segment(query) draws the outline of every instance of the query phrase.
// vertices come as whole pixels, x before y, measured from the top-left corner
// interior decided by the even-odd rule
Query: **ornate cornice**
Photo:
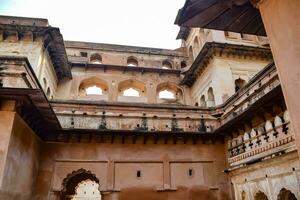
[[[14,36],[18,41],[24,37],[30,38],[34,42],[37,38],[41,38],[43,43],[44,48],[46,49],[49,55],[55,70],[58,80],[65,78],[71,78],[72,76],[70,67],[68,61],[62,34],[60,32],[59,28],[52,27],[48,26],[33,26],[27,25],[5,24],[0,24],[0,32],[3,40],[9,36]]]
[[[268,48],[256,47],[241,45],[231,44],[225,43],[207,42],[203,47],[198,55],[192,64],[189,70],[186,72],[181,84],[192,86],[196,79],[200,76],[202,72],[210,62],[211,59],[215,56],[236,56],[245,58],[248,57],[257,57],[263,59],[272,59],[272,55],[270,49]]]

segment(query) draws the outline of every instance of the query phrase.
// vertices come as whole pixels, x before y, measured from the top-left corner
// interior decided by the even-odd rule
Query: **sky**
[[[128,45],[149,47],[173,49],[179,48],[181,43],[176,37],[179,30],[178,26],[174,24],[175,18],[179,9],[184,5],[185,0],[86,0],[82,1],[76,0],[0,0],[0,15],[7,15],[44,18],[48,19],[51,26],[55,27],[59,27],[62,34],[65,40],[82,41],[104,43]]]

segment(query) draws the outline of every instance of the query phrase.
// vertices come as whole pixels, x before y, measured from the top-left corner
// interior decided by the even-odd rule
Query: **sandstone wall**
[[[43,199],[50,195],[52,199],[57,199],[63,189],[63,185],[64,179],[74,171],[81,169],[87,170],[94,174],[99,179],[100,185],[100,189],[104,199],[127,199],[130,195],[133,199],[142,197],[138,194],[145,195],[145,199],[154,199],[158,197],[162,199],[195,199],[187,197],[198,192],[204,190],[207,195],[217,196],[228,197],[229,186],[227,177],[222,171],[225,167],[225,161],[224,144],[218,144],[212,145],[206,144],[199,145],[188,144],[184,145],[162,144],[77,144],[61,144],[49,143],[43,145],[43,149],[41,155],[41,163],[39,171],[36,194],[36,199]],[[140,171],[140,177],[137,176],[137,171]]]
[[[1,172],[1,180],[0,199],[4,199],[6,200],[13,199],[28,200],[32,199],[31,196],[35,186],[35,182],[39,163],[39,140],[33,132],[27,125],[18,115],[11,111],[1,111],[0,126],[1,138],[1,157],[0,164],[2,169]]]

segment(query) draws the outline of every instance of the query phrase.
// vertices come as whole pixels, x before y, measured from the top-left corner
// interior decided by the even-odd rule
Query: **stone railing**
[[[87,104],[86,102],[70,101],[69,102],[57,100],[50,102],[63,128],[107,130],[125,130],[147,131],[152,132],[156,131],[160,132],[191,132],[196,133],[213,132],[217,122],[214,117],[211,117],[208,110],[200,110],[196,108],[184,106],[170,106],[166,105],[164,106],[144,104],[118,103],[101,103]]]
[[[272,122],[268,120],[261,126],[251,129],[251,131],[246,132],[242,135],[240,135],[231,140],[228,140],[228,161],[230,166],[234,166],[246,163],[255,160],[260,159],[264,159],[279,154],[294,150],[295,148],[294,140],[295,140],[293,131],[290,127],[290,122],[288,114],[288,111],[285,111],[282,117],[278,116],[275,117]]]

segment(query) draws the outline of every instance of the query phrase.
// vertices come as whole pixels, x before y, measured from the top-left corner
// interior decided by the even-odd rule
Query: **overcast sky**
[[[0,0],[0,15],[8,15],[47,18],[51,26],[59,27],[65,40],[69,40],[95,42],[141,46],[174,49],[180,47],[180,41],[175,39],[179,29],[177,25],[173,24],[178,11],[184,4],[185,0],[86,0],[82,1],[76,0]]]

